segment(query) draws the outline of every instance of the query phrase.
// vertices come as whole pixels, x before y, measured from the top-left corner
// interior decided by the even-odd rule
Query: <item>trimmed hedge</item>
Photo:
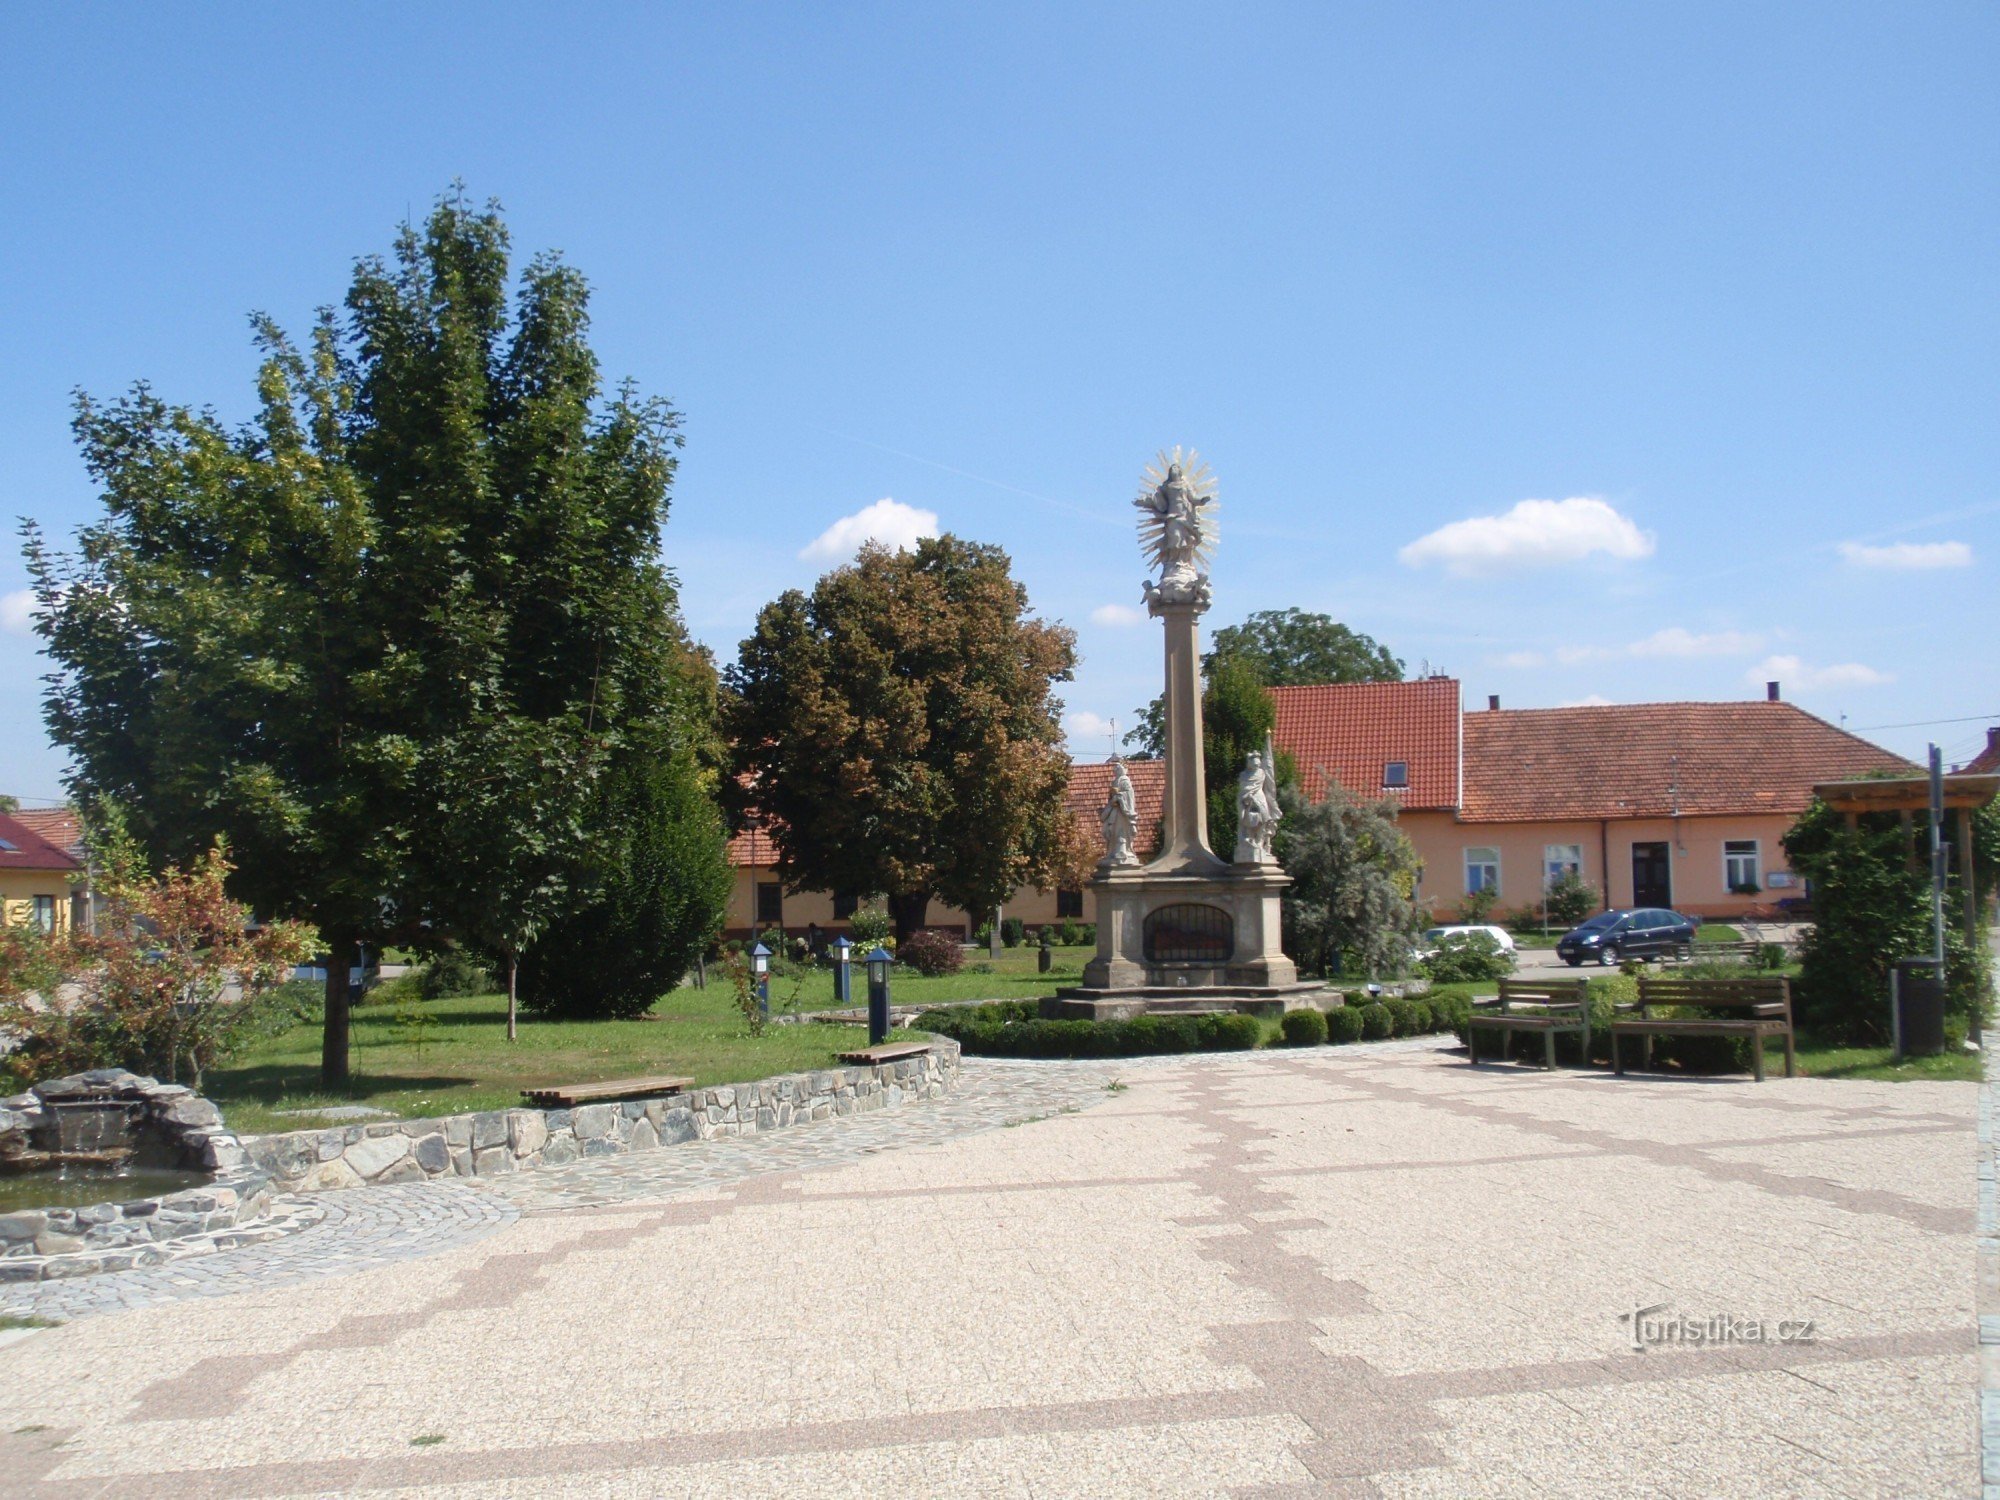
[[[1194,1015],[1143,1016],[1121,1021],[1041,1020],[1035,1001],[1013,1001],[982,1006],[923,1012],[914,1025],[957,1041],[966,1053],[980,1055],[1056,1058],[1089,1058],[1250,1049],[1263,1043],[1263,1024],[1257,1017],[1233,1013]]]
[[[1328,1012],[1326,1016],[1329,1041],[1336,1044],[1357,1042],[1362,1039],[1364,1025],[1360,1006],[1344,1005]]]
[[[1294,1046],[1311,1046],[1324,1043],[1328,1036],[1327,1015],[1316,1009],[1300,1009],[1286,1012],[1281,1019],[1280,1028],[1287,1044]]]
[[[1394,1022],[1392,1014],[1380,1001],[1360,1006],[1363,1038],[1370,1040],[1387,1039],[1394,1033]]]

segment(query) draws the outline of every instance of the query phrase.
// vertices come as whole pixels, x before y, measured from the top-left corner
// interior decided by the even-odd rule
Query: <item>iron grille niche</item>
[[[1167,963],[1178,962],[1227,963],[1233,953],[1233,919],[1226,910],[1202,904],[1176,904],[1156,909],[1145,918],[1143,929],[1144,952],[1148,962]]]

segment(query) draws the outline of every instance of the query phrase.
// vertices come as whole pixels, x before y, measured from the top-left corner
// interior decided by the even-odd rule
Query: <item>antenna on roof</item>
[[[1114,760],[1117,758],[1119,741],[1118,737],[1117,720],[1114,715],[1109,721],[1110,758]]]

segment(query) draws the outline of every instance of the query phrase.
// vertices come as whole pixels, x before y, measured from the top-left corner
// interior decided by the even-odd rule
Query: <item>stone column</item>
[[[1167,772],[1163,809],[1162,845],[1154,864],[1164,866],[1206,865],[1218,862],[1207,846],[1207,835],[1200,667],[1197,621],[1201,605],[1153,603],[1152,611],[1163,619],[1165,630],[1164,752]]]

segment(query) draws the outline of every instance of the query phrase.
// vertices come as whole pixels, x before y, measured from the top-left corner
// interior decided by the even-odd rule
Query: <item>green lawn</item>
[[[1907,1059],[1899,1065],[1890,1063],[1890,1047],[1813,1047],[1801,1042],[1795,1053],[1800,1073],[1813,1077],[1878,1081],[1957,1081],[1978,1082],[1982,1075],[1980,1054],[1952,1050],[1933,1057]]]
[[[956,974],[926,977],[898,965],[891,970],[891,1002],[898,1007],[964,1001],[1023,999],[1052,994],[1059,987],[1080,984],[1083,966],[1095,953],[1094,947],[1053,947],[1051,970],[1045,974],[1038,971],[1038,948],[1026,945],[1003,949],[1000,959],[990,959],[983,950],[968,956],[965,967]],[[806,1011],[834,1008],[832,971],[817,969],[808,972],[798,987],[798,1008]],[[774,1012],[791,1007],[795,980],[780,976],[771,982],[771,1001]],[[856,964],[853,977],[853,999],[856,1006],[866,1004],[866,971]]]
[[[491,995],[424,1003],[402,1009],[388,1004],[364,1005],[353,1012],[353,1084],[347,1093],[333,1097],[318,1090],[320,1028],[304,1025],[249,1049],[231,1065],[209,1071],[203,1090],[219,1103],[231,1128],[252,1134],[312,1127],[321,1119],[278,1117],[273,1111],[348,1103],[368,1104],[406,1118],[519,1106],[523,1087],[660,1074],[692,1076],[698,1086],[736,1082],[833,1065],[835,1052],[866,1045],[865,1028],[816,1024],[769,1026],[761,1037],[752,1037],[725,984],[711,983],[706,990],[683,988],[661,1001],[647,1017],[628,1021],[546,1021],[523,1015],[518,1042],[505,1040],[505,997]],[[405,1017],[425,1017],[421,1038]]]
[[[1695,942],[1743,942],[1743,935],[1739,929],[1727,924],[1710,922],[1697,927],[1695,931]]]

